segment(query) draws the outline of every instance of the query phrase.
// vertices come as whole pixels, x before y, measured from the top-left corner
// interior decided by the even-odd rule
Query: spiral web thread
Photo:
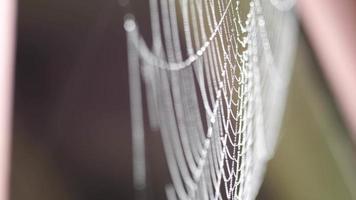
[[[136,189],[144,189],[146,185],[145,138],[151,135],[144,135],[144,110],[142,104],[143,98],[147,103],[150,126],[160,132],[171,181],[165,188],[167,199],[254,199],[262,181],[266,163],[273,155],[275,145],[278,138],[278,131],[284,106],[291,69],[291,63],[296,37],[296,27],[293,15],[290,11],[294,1],[224,0],[149,0],[152,36],[152,48],[149,47],[139,32],[137,24],[131,14],[125,20],[128,42],[129,69],[133,140],[134,182]]]

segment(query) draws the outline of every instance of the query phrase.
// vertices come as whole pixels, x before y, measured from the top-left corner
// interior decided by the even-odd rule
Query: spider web
[[[137,24],[132,14],[126,17],[124,27],[127,32],[128,46],[131,109],[132,114],[134,183],[136,189],[143,190],[146,186],[145,138],[151,135],[144,135],[144,111],[142,103],[146,100],[148,107],[148,116],[151,128],[159,131],[171,181],[165,188],[167,199],[254,199],[262,181],[267,161],[273,156],[275,146],[278,139],[278,131],[284,106],[291,69],[291,63],[296,37],[296,27],[293,15],[289,10],[293,5],[293,1],[273,0],[269,1],[249,0],[244,1],[228,0],[149,0],[152,36],[152,47],[149,47],[139,32]]]

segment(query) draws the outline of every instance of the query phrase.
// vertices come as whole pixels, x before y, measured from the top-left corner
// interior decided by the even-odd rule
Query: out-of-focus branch
[[[328,80],[329,84],[338,104],[346,123],[350,130],[354,142],[356,143],[356,0],[341,0],[337,1],[331,0],[298,0],[297,5],[301,20],[318,58],[325,76]]]
[[[15,0],[0,0],[0,69],[0,200],[4,200],[8,198],[8,186],[9,164],[10,146],[11,114],[12,85],[13,57],[14,46],[15,24]]]

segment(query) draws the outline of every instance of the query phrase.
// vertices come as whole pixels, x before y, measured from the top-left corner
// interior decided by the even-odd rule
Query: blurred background
[[[123,8],[117,0],[108,0],[104,1],[92,0],[81,1],[75,0],[18,0],[15,82],[15,89],[11,167],[10,200],[104,200],[133,199],[131,139],[126,42],[126,38],[123,26],[123,18],[128,8]],[[321,70],[302,27],[300,27],[300,34],[286,110],[275,158],[269,164],[264,182],[257,200],[343,200],[356,199],[356,171],[355,150]],[[137,1],[131,5],[139,22],[148,22],[147,1]],[[156,188],[164,182],[159,177],[155,179]],[[152,172],[155,176],[161,172]]]

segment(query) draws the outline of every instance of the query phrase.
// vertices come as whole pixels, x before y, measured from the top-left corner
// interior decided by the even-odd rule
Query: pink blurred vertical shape
[[[0,200],[4,200],[8,199],[8,192],[9,186],[8,182],[9,172],[10,144],[11,119],[12,97],[13,55],[14,57],[15,15],[15,0],[0,0]]]
[[[298,9],[303,25],[320,62],[324,73],[335,96],[346,123],[352,134],[353,141],[356,143],[356,0],[299,0],[297,4]]]

